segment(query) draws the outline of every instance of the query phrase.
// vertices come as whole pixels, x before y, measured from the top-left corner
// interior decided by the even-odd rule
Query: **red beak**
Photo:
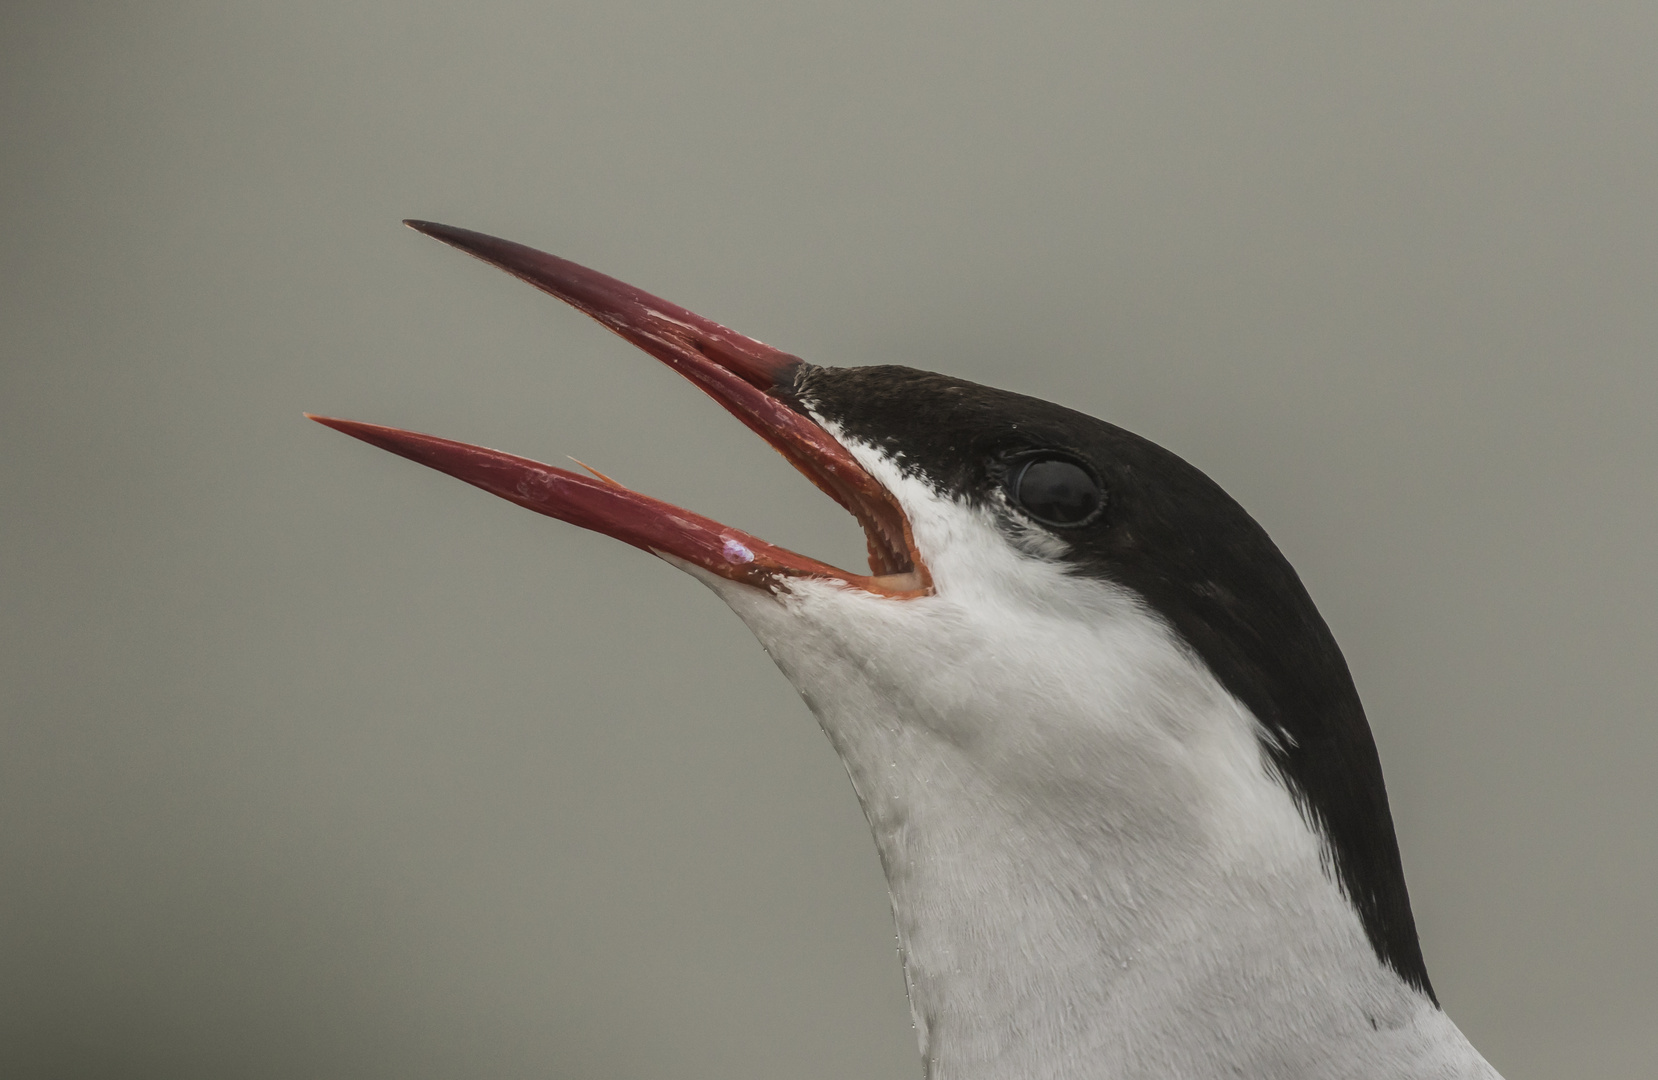
[[[451,475],[522,506],[613,537],[644,550],[685,560],[730,579],[775,590],[791,577],[829,578],[883,596],[906,598],[930,593],[930,580],[915,548],[908,522],[890,494],[823,428],[773,394],[788,389],[803,361],[612,278],[534,249],[479,233],[427,222],[407,221],[406,225],[492,264],[569,303],[690,379],[771,445],[859,520],[867,537],[871,574],[849,573],[615,484],[492,450],[404,430],[318,416],[310,419]]]

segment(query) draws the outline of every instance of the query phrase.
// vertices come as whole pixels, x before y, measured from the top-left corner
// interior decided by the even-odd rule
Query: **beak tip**
[[[320,415],[307,412],[302,414],[306,418],[323,426],[353,437],[366,440],[368,434],[375,426],[339,418]]]
[[[526,262],[535,258],[548,259],[552,257],[520,245],[490,235],[459,227],[420,219],[404,219],[402,224],[413,230],[531,282],[545,289],[546,285],[536,279]]]
[[[460,231],[451,226],[447,226],[436,222],[413,218],[403,219],[402,224],[411,229],[426,236],[448,243],[453,243],[449,235]]]

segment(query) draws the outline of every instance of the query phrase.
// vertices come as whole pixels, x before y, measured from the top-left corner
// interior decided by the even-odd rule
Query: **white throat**
[[[989,512],[946,500],[866,447],[850,447],[901,502],[933,576],[935,596],[897,601],[814,580],[776,596],[695,570],[747,623],[820,721],[844,762],[871,827],[889,884],[917,1035],[930,1080],[1024,1080],[1158,1077],[1496,1077],[1443,1013],[1379,961],[1357,916],[1325,869],[1325,851],[1262,753],[1254,718],[1138,598],[1108,583],[1068,576],[1034,538],[1007,537]]]

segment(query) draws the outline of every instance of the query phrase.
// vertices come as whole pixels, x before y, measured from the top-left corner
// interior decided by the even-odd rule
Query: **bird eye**
[[[1083,523],[1094,516],[1104,502],[1104,494],[1098,483],[1088,471],[1069,459],[1049,456],[1032,458],[1015,466],[1007,488],[1013,502],[1034,519],[1048,525],[1071,526]]]

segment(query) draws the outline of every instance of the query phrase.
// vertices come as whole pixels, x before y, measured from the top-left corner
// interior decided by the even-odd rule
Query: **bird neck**
[[[890,891],[915,1027],[929,1080],[1126,1080],[1175,1077],[1496,1077],[1441,1011],[1379,959],[1356,912],[1326,868],[1325,847],[1265,758],[1254,719],[1164,625],[1135,604],[1101,586],[1068,608],[989,596],[896,603],[805,583],[781,599],[704,576],[750,627],[807,703],[842,758],[871,828]]]
[[[916,726],[830,710],[822,714],[868,817],[889,885],[915,1027],[929,1080],[1032,1080],[1036,1078],[1214,1076],[1495,1076],[1439,1009],[1377,960],[1356,915],[1322,868],[1318,844],[1287,797],[1251,830],[1197,827],[1204,817],[1230,809],[1208,805],[1173,774],[1163,779],[1194,797],[1171,821],[1164,797],[1149,806],[1072,790],[1060,804],[1038,792],[1011,792],[989,779],[963,749]]]
[[[1066,1080],[1186,1077],[1496,1077],[1442,1011],[1381,961],[1325,863],[1323,844],[1267,762],[1253,718],[1158,624],[1101,620],[1079,627],[975,608],[865,602],[841,592],[806,593],[783,604],[718,585],[805,699],[843,760],[871,827],[890,891],[914,1023],[929,1080]]]

